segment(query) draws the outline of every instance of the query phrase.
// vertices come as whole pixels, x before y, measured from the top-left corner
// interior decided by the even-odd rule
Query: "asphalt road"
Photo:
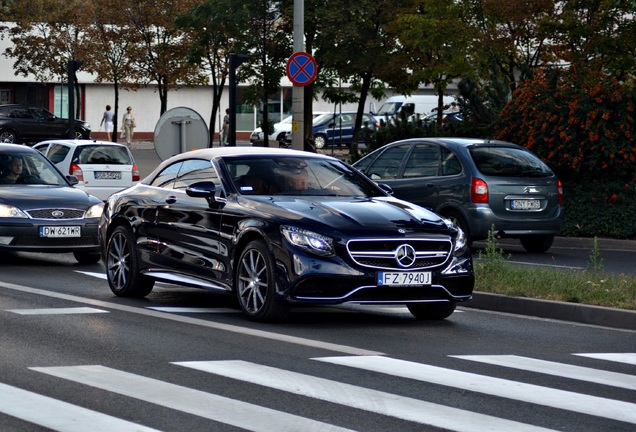
[[[78,265],[70,254],[44,255],[19,253],[6,255],[0,263],[0,412],[0,428],[3,432],[78,431],[344,431],[493,431],[632,432],[636,426],[636,332],[459,307],[447,321],[435,322],[416,321],[404,307],[296,308],[287,323],[265,325],[249,322],[238,312],[233,298],[205,291],[160,285],[145,299],[114,298],[103,278],[103,264]]]

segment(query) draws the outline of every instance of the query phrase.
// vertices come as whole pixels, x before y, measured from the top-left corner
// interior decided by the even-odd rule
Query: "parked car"
[[[131,152],[125,145],[107,141],[87,140],[52,140],[44,141],[32,147],[41,152],[51,160],[63,173],[76,176],[79,182],[75,187],[80,188],[104,201],[112,194],[135,184],[140,180],[140,174]]]
[[[279,142],[284,141],[286,134],[292,130],[292,126],[293,116],[291,115],[281,121],[273,125],[274,129],[273,133],[268,136],[270,141]],[[264,134],[261,127],[257,127],[252,133],[250,137],[250,141],[252,144],[256,141],[262,141],[264,138]],[[313,111],[313,119],[320,115],[325,113],[321,111]]]
[[[63,176],[50,161],[39,152],[29,147],[10,144],[0,144],[0,252],[19,251],[52,253],[71,252],[80,263],[96,263],[100,258],[97,230],[104,203],[99,199],[71,186],[78,181],[72,176]]]
[[[486,239],[491,227],[499,237],[519,238],[526,251],[539,253],[547,251],[563,227],[562,185],[555,174],[539,158],[523,147],[507,142],[477,139],[449,138],[416,138],[388,144],[357,161],[354,166],[375,181],[386,184],[391,187],[395,196],[430,209],[443,216],[452,219],[467,234],[469,245],[473,240]]]
[[[46,109],[40,107],[17,104],[10,104],[6,105],[0,105],[0,143],[26,143],[35,142],[51,138],[69,138],[69,120],[57,117]],[[75,137],[79,139],[90,139],[91,135],[91,129],[89,123],[78,119],[75,122]]]
[[[113,195],[108,199],[100,222],[99,235],[108,283],[114,294],[125,297],[143,297],[150,293],[156,280],[234,294],[246,317],[259,321],[277,321],[285,318],[292,304],[405,304],[414,316],[424,319],[444,319],[454,311],[456,303],[471,299],[474,281],[472,259],[464,240],[463,232],[450,222],[427,210],[393,197],[368,178],[338,159],[318,154],[278,148],[242,147],[223,147],[197,150],[173,156],[160,164],[150,175],[135,186]]]
[[[446,125],[463,121],[463,116],[461,112],[457,111],[447,111],[442,113],[442,125]],[[436,123],[438,119],[438,113],[437,112],[426,115],[422,119],[424,123]]]
[[[355,123],[357,112],[343,112],[341,113],[326,113],[317,117],[313,121],[313,129],[314,143],[316,148],[321,149],[328,145],[336,146],[349,146],[352,142]],[[364,113],[360,135],[361,140],[364,141],[366,131],[372,131],[376,130],[380,123],[372,114]],[[286,135],[285,140],[288,146],[291,146],[292,137],[291,132]]]

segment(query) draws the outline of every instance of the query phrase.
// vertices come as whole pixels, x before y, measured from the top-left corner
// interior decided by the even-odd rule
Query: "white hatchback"
[[[33,148],[44,154],[65,175],[75,175],[80,182],[74,187],[84,190],[88,193],[104,200],[114,193],[140,182],[140,174],[132,154],[128,148],[124,145],[106,141],[61,139],[59,140],[47,140],[34,145]]]

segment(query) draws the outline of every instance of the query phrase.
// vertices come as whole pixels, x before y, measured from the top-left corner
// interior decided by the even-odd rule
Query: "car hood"
[[[70,187],[33,185],[22,185],[18,186],[7,186],[0,188],[0,204],[5,204],[15,206],[23,210],[27,210],[37,208],[67,208],[88,209],[89,207],[102,201],[95,197],[89,195],[84,191]]]
[[[351,230],[393,230],[403,229],[407,231],[430,231],[441,230],[446,231],[448,228],[445,222],[437,215],[425,209],[408,202],[390,197],[358,198],[309,197],[305,199],[301,197],[283,197],[278,196],[271,198],[256,198],[248,200],[242,204],[251,208],[253,203],[256,210],[273,215],[289,219],[290,223],[294,220],[304,223],[328,226],[334,229]]]

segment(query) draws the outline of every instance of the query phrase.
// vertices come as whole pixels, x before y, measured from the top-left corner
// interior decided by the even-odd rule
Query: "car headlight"
[[[23,211],[16,207],[4,204],[0,204],[0,217],[5,218],[28,218],[28,217]]]
[[[455,242],[453,248],[453,256],[460,256],[464,254],[468,248],[468,240],[466,235],[461,228],[452,221],[452,220],[444,218],[444,222],[445,222],[449,229],[456,232]]]
[[[100,218],[103,212],[104,207],[104,203],[99,203],[101,204],[96,204],[90,207],[86,213],[85,218]]]
[[[333,240],[332,238],[306,230],[289,226],[282,226],[281,231],[288,242],[302,249],[320,256],[334,256]]]

